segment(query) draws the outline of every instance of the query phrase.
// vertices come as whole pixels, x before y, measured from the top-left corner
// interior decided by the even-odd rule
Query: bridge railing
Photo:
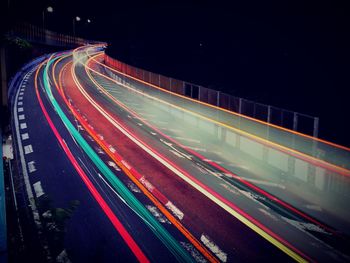
[[[285,128],[316,137],[318,137],[319,123],[319,118],[305,114],[280,108],[273,106],[260,103],[227,94],[222,92],[184,81],[168,77],[129,65],[111,57],[105,54],[105,64],[123,73],[143,81],[176,93],[231,111],[241,114],[245,116]]]
[[[8,35],[13,36],[19,37],[25,39],[30,42],[34,43],[50,45],[57,46],[72,47],[79,46],[87,44],[99,44],[103,42],[94,41],[72,36],[59,33],[48,30],[41,27],[35,26],[30,24],[22,23],[23,24],[18,24],[14,26],[9,30]]]

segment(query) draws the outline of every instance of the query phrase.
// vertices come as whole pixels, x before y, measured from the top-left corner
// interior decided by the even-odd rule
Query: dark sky
[[[350,146],[350,130],[345,123],[349,118],[349,97],[347,93],[350,86],[350,10],[345,2],[335,1],[322,2],[318,1],[277,1],[273,2],[259,1],[216,1],[124,1],[101,0],[96,2],[65,0],[39,1],[19,1],[11,0],[12,10],[16,10],[14,17],[40,24],[42,20],[42,11],[46,6],[53,5],[54,13],[45,15],[48,27],[54,30],[70,33],[72,29],[72,18],[77,15],[83,18],[83,23],[77,23],[77,33],[87,38],[105,40],[111,44],[110,52],[126,62],[167,75],[183,79],[251,99],[320,117],[321,137]],[[86,23],[87,18],[92,20],[91,24]]]

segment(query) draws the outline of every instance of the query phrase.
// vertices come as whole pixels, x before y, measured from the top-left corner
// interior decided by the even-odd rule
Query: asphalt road
[[[289,185],[278,176],[268,181],[268,173],[273,177],[274,170],[269,167],[264,168],[262,177],[255,168],[262,165],[258,162],[249,161],[249,151],[246,155],[227,147],[214,138],[223,131],[213,130],[211,125],[183,115],[158,101],[130,88],[130,84],[116,83],[101,65],[90,59],[86,49],[93,54],[99,50],[95,48],[81,48],[73,52],[56,54],[32,71],[25,73],[14,96],[13,113],[13,124],[16,143],[16,155],[27,199],[33,218],[33,228],[40,229],[37,241],[40,246],[49,245],[43,254],[48,258],[66,254],[72,262],[151,261],[161,262],[168,261],[214,261],[231,262],[311,260],[322,261],[348,261],[347,249],[349,243],[346,231],[347,221],[322,211],[298,208],[309,203],[297,195],[297,189],[291,191]],[[255,169],[252,173],[243,168],[248,165]],[[58,237],[56,241],[51,238],[56,231]],[[160,90],[151,94],[156,97]]]

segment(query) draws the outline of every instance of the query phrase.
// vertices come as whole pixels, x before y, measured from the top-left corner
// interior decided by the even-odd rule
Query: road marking
[[[38,198],[43,195],[45,194],[42,188],[41,183],[40,181],[37,182],[33,184],[33,185],[36,196]]]
[[[20,100],[18,103],[18,106],[22,106],[23,104],[22,100],[21,102]]]
[[[19,96],[18,99],[19,100],[23,100],[23,96]]]
[[[115,170],[120,171],[122,170],[117,166],[117,164],[111,161],[108,161],[108,164],[109,166],[114,168]]]
[[[131,167],[125,160],[121,160],[121,162],[129,171],[131,168]]]
[[[29,134],[27,133],[25,133],[21,135],[23,141],[24,140],[29,139]]]
[[[20,129],[26,129],[27,128],[27,124],[25,123],[21,123],[20,125]]]
[[[19,95],[23,95],[24,93],[25,92],[20,92]]]
[[[111,152],[114,153],[116,152],[116,150],[112,145],[108,145],[110,146],[108,147]]]
[[[35,171],[36,171],[35,162],[36,161],[31,161],[27,163],[28,167],[29,173],[31,173]]]
[[[170,201],[168,201],[165,205],[175,216],[181,220],[183,219],[184,215],[185,214]]]
[[[205,246],[207,246],[222,262],[226,262],[227,260],[227,253],[223,252],[209,237],[203,234],[202,233],[201,240]]]
[[[28,146],[24,146],[24,150],[25,154],[28,154],[33,152],[33,150],[32,145],[26,145]]]
[[[20,120],[24,120],[25,118],[25,116],[26,115],[22,114],[18,116],[19,121]]]
[[[178,137],[173,137],[176,139],[190,142],[199,143],[200,143],[200,140],[192,139],[193,138]]]
[[[157,220],[162,223],[171,224],[171,222],[160,212],[156,206],[148,205],[146,205],[146,207]]]
[[[23,107],[19,107],[21,108],[18,108],[18,112],[23,112],[24,108],[23,110]]]
[[[176,151],[175,151],[171,149],[170,148],[170,152],[171,152],[175,155],[181,158],[185,158],[185,157]]]
[[[22,146],[22,142],[20,139],[19,125],[17,113],[19,110],[16,103],[14,103],[14,121],[16,133],[18,147],[20,159],[22,170],[23,177],[27,194],[30,205],[33,215],[34,221],[38,228],[40,229],[42,228],[40,219],[38,211],[36,205],[34,197],[29,178],[25,160]],[[16,95],[15,102],[18,100],[19,90],[18,90]],[[23,107],[22,110],[23,112]]]

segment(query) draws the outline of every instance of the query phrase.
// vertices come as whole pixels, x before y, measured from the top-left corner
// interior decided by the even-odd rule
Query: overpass
[[[50,222],[58,225],[52,216],[48,219],[48,211],[57,213],[57,208],[42,207],[43,200],[49,195],[57,206],[63,206],[74,200],[80,201],[77,209],[69,209],[71,218],[66,223],[65,243],[55,244],[45,232],[37,235],[39,246],[52,248],[40,252],[45,259],[67,257],[75,261],[87,260],[93,256],[102,261],[111,261],[118,255],[121,260],[158,261],[250,261],[255,260],[348,261],[349,214],[347,207],[349,197],[350,149],[299,132],[302,126],[297,122],[305,116],[312,124],[311,135],[317,135],[318,120],[313,117],[281,110],[265,105],[255,104],[192,84],[169,78],[127,65],[106,55],[100,45],[87,45],[71,51],[54,53],[34,61],[21,71],[9,94],[16,156],[18,160],[19,179],[24,183],[19,191],[25,194],[24,206],[29,203],[34,225],[39,229],[47,229]],[[277,123],[287,115],[284,128]],[[284,113],[276,118],[276,111]]]

